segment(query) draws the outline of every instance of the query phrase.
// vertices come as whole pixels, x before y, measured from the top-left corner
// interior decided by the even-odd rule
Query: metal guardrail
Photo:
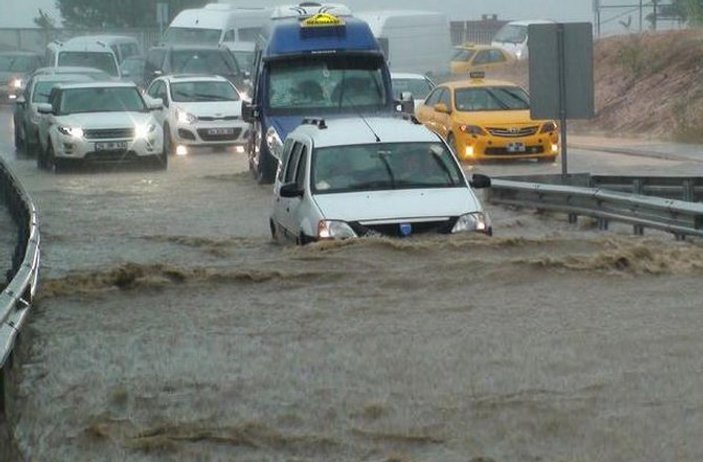
[[[18,239],[13,258],[12,267],[7,273],[7,285],[0,294],[0,415],[4,410],[4,377],[8,367],[11,363],[10,358],[15,341],[28,314],[37,289],[40,263],[40,236],[36,209],[31,199],[18,180],[0,158],[0,199],[7,205],[18,228]]]
[[[598,219],[598,227],[602,230],[608,229],[609,221],[618,221],[634,225],[634,234],[642,235],[646,227],[673,233],[677,239],[682,239],[686,236],[703,236],[703,203],[634,194],[627,192],[609,190],[602,187],[589,187],[593,177],[589,175],[575,175],[564,177],[559,185],[559,176],[520,177],[520,181],[498,178],[492,180],[492,186],[487,192],[487,201],[498,204],[527,207],[566,213],[570,222],[575,222],[579,216],[588,216]],[[612,184],[621,184],[614,180],[621,177],[612,177],[598,176],[594,181],[601,185]],[[678,182],[672,177],[658,177],[657,181],[653,181],[648,184],[670,185]],[[641,186],[644,178],[639,178],[637,184]],[[687,177],[688,184],[694,184]]]

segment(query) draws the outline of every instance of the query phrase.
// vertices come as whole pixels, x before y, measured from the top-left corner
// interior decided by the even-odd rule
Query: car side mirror
[[[488,176],[481,174],[473,174],[469,183],[470,183],[471,188],[476,189],[480,189],[487,188],[491,187],[491,180]]]
[[[14,99],[15,104],[22,106],[26,103],[25,97],[22,95],[18,95],[20,96],[17,96],[15,100]]]
[[[164,103],[162,99],[160,98],[149,98],[147,101],[147,106],[149,110],[154,111],[160,110],[164,108]]]
[[[131,72],[127,70],[123,70],[125,71],[121,71],[122,77],[129,77],[131,76]]]
[[[45,103],[41,103],[37,105],[37,112],[40,114],[53,114],[53,107],[51,104]]]
[[[445,103],[438,103],[433,106],[435,112],[450,114],[451,112],[450,110]]]
[[[258,118],[258,111],[255,106],[248,101],[244,100],[241,107],[242,117],[243,120],[248,123],[254,123]]]
[[[280,196],[286,198],[302,197],[304,192],[302,189],[299,189],[296,183],[288,183],[281,186],[279,192]]]
[[[158,77],[159,76],[163,75],[163,71],[161,70],[154,70],[153,73],[153,75]]]
[[[244,70],[246,71],[243,71],[243,75],[244,79],[249,80],[251,79],[251,73],[252,72]]]

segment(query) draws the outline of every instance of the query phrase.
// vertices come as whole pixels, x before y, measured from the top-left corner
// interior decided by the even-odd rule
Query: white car
[[[421,74],[403,73],[391,73],[392,86],[394,94],[396,100],[402,101],[404,94],[410,94],[413,100],[415,109],[422,105],[426,97],[435,87],[435,83],[427,77]]]
[[[146,92],[149,97],[161,99],[164,107],[155,114],[165,134],[166,151],[171,154],[186,155],[189,147],[203,147],[236,146],[239,153],[243,152],[249,125],[242,120],[241,113],[242,98],[233,84],[222,76],[170,75],[157,78],[151,83]]]
[[[37,161],[38,167],[59,169],[74,163],[90,161],[101,162],[117,162],[139,160],[152,160],[157,167],[166,168],[167,158],[164,149],[162,130],[152,112],[161,108],[159,100],[147,104],[135,84],[115,82],[92,82],[86,83],[59,84],[53,87],[48,102],[37,105],[38,112],[42,115],[39,125],[40,148]]]
[[[309,119],[289,134],[285,141],[281,161],[274,186],[274,203],[270,223],[273,239],[292,240],[300,244],[326,239],[339,239],[380,235],[405,237],[417,234],[473,232],[492,234],[491,221],[471,189],[490,186],[490,179],[482,175],[474,175],[471,182],[467,180],[458,162],[444,141],[411,118],[376,117],[366,118],[360,116],[355,118],[323,119]]]

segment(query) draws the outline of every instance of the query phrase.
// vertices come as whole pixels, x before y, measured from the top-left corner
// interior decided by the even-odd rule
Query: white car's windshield
[[[231,84],[227,82],[203,81],[192,81],[190,82],[180,82],[171,84],[171,97],[174,102],[201,102],[224,101],[239,101],[239,96],[237,92]]]
[[[174,51],[171,56],[171,65],[173,73],[215,74],[224,76],[235,75],[238,73],[238,68],[235,60],[229,52],[216,49],[208,50],[182,50]]]
[[[268,106],[273,113],[298,113],[302,111],[318,110],[325,112],[333,112],[342,110],[379,109],[384,106],[387,98],[382,72],[382,61],[376,58],[349,56],[332,57],[328,56],[323,58],[312,57],[274,62],[270,63],[268,89]]]
[[[516,43],[520,43],[524,42],[527,36],[527,26],[510,25],[506,25],[501,29],[497,32],[493,40],[497,42]]]
[[[113,54],[106,52],[93,52],[71,51],[64,51],[59,53],[58,62],[58,66],[69,66],[92,67],[103,71],[112,76],[119,76],[117,65]]]
[[[433,87],[431,83],[425,79],[401,78],[394,78],[392,81],[394,97],[398,100],[403,92],[411,92],[414,99],[424,99],[429,93]]]
[[[524,110],[529,109],[529,98],[525,91],[518,87],[481,87],[477,88],[456,89],[455,94],[455,105],[457,110],[463,112],[488,111],[519,110]]]
[[[141,96],[136,88],[128,87],[92,87],[88,88],[67,89],[63,91],[59,112],[62,114],[67,114],[93,112],[142,112],[146,111],[146,107]]]
[[[219,43],[222,31],[218,29],[190,28],[172,27],[166,30],[163,41],[165,44],[212,45],[216,45]]]
[[[459,187],[466,185],[453,156],[441,142],[409,142],[348,146],[339,146],[315,149],[311,169],[311,183],[313,192],[320,194],[377,190]]]

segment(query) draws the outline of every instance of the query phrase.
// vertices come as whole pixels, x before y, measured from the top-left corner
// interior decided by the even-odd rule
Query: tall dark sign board
[[[567,119],[591,119],[594,115],[593,52],[593,33],[591,23],[555,23],[528,25],[529,63],[529,85],[531,100],[530,110],[532,119],[554,119],[560,121],[562,172],[565,176],[568,172],[567,155]]]

